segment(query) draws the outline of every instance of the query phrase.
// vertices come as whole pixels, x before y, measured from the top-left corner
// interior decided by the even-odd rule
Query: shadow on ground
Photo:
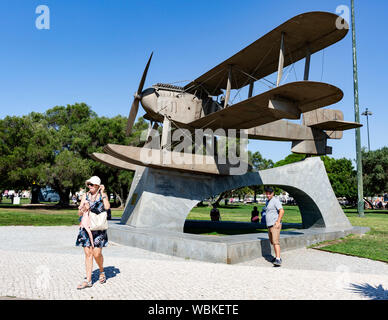
[[[117,268],[113,266],[107,266],[109,267],[104,267],[104,268],[106,279],[107,280],[114,277],[121,272],[120,271],[118,268]],[[100,273],[99,270],[100,269],[97,269],[93,271],[92,276],[92,283],[98,282]]]
[[[207,234],[230,235],[239,235],[246,234],[267,233],[268,231],[266,225],[262,223],[241,222],[235,221],[222,221],[214,222],[216,221],[198,220],[186,220],[184,226],[184,233],[199,234]],[[282,229],[282,234],[303,234],[299,232],[293,232],[290,230],[299,230],[303,229],[303,225],[299,223],[284,223]]]
[[[382,285],[377,286],[373,286],[369,284],[365,283],[366,284],[354,284],[352,283],[350,286],[349,290],[353,291],[351,292],[357,293],[372,300],[388,300],[388,290],[385,290]]]
[[[269,240],[261,240],[261,252],[263,257],[264,257],[267,262],[272,262],[274,258],[274,257],[271,252],[271,245]]]

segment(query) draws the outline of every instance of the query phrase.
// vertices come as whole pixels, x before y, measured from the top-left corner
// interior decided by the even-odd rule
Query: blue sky
[[[150,53],[155,52],[146,83],[146,87],[158,82],[169,83],[186,80],[192,80],[232,55],[293,16],[307,11],[328,11],[334,13],[339,5],[350,5],[350,0],[329,0],[321,1],[293,0],[263,1],[243,0],[238,2],[230,0],[195,1],[187,0],[114,0],[55,0],[50,1],[14,0],[0,0],[0,36],[2,43],[0,54],[0,118],[10,115],[23,115],[32,111],[43,112],[52,106],[84,102],[91,106],[98,114],[111,117],[119,114],[127,116],[133,96]],[[370,121],[371,149],[386,146],[387,120],[385,94],[388,88],[386,54],[388,47],[386,34],[388,15],[388,2],[383,0],[356,1],[357,42],[358,52],[360,96],[361,112],[367,107],[374,113]],[[354,121],[351,37],[350,31],[345,39],[322,52],[313,55],[310,79],[330,83],[342,89],[345,95],[341,102],[331,107],[344,111],[345,120]],[[249,144],[250,150],[262,152],[263,156],[278,161],[290,153],[291,143],[254,141]],[[355,158],[355,139],[353,130],[345,133],[342,141],[329,140],[335,158]],[[50,30],[38,30],[35,26],[35,8],[42,4],[50,7]],[[303,61],[295,65],[296,73],[290,72],[286,81],[303,80]],[[366,127],[362,129],[362,145],[367,146]],[[265,91],[265,87],[258,85],[255,93]],[[366,119],[362,116],[362,123],[366,124]]]

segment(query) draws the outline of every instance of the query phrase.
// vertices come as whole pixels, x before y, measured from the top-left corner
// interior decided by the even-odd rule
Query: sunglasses
[[[94,186],[96,186],[90,183],[87,184],[88,187]]]

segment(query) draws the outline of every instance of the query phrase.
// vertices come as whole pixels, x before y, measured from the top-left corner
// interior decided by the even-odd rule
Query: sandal
[[[92,286],[92,281],[90,281],[88,282],[86,277],[85,277],[83,282],[77,286],[77,289],[80,290],[87,288],[93,287]]]
[[[106,281],[106,279],[105,272],[100,272],[99,280],[100,284],[104,284]]]

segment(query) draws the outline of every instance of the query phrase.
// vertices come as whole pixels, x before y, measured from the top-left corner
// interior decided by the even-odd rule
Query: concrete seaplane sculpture
[[[143,90],[152,55],[148,60],[130,111],[126,133],[130,136],[140,103],[147,114],[143,117],[151,122],[144,147],[139,147],[108,144],[104,149],[104,153],[93,153],[92,158],[107,165],[126,170],[134,170],[135,174],[120,226],[117,230],[111,230],[112,236],[124,227],[131,227],[124,230],[148,232],[151,238],[162,232],[173,232],[182,233],[187,215],[198,202],[231,189],[261,184],[276,185],[289,192],[298,201],[304,228],[338,228],[349,231],[352,227],[340,207],[332,189],[322,162],[318,156],[289,166],[257,172],[248,172],[247,166],[240,166],[246,159],[235,162],[228,160],[222,162],[217,152],[209,154],[173,150],[172,132],[184,132],[179,135],[193,137],[197,130],[208,130],[214,133],[209,144],[215,147],[221,136],[228,136],[229,129],[240,130],[234,137],[292,142],[292,152],[310,155],[329,155],[333,151],[327,145],[327,139],[342,139],[342,131],[361,127],[358,123],[344,121],[343,113],[339,110],[321,109],[339,102],[343,97],[343,92],[333,85],[309,80],[310,62],[311,55],[330,46],[344,38],[348,31],[346,23],[344,28],[337,28],[338,15],[325,12],[312,12],[297,15],[209,71],[182,87],[159,83],[147,89]],[[305,58],[304,80],[282,84],[283,68]],[[267,81],[265,77],[277,71],[277,81],[269,91],[253,96],[254,82]],[[248,87],[248,98],[231,105],[231,90]],[[158,251],[149,244],[126,237],[129,244]],[[302,124],[286,121],[299,119],[303,117]],[[161,138],[156,129],[163,123]],[[157,147],[151,147],[150,140],[157,140]],[[173,157],[182,159],[191,161],[171,161]],[[150,150],[157,153],[147,158]],[[123,235],[114,238],[119,242]],[[243,167],[245,171],[232,170]],[[190,139],[190,147],[194,144]]]

